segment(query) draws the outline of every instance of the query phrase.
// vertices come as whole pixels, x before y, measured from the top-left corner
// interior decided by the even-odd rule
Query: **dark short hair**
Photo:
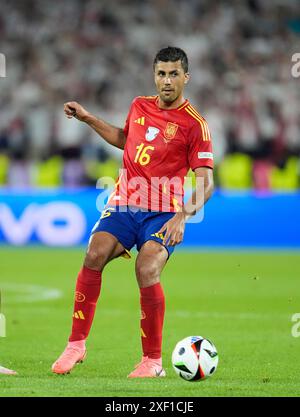
[[[185,73],[189,72],[188,71],[188,59],[186,54],[181,48],[168,46],[168,47],[162,49],[158,51],[155,57],[153,64],[153,68],[154,70],[156,64],[158,61],[167,62],[172,61],[170,62],[175,62],[179,60],[180,60]]]

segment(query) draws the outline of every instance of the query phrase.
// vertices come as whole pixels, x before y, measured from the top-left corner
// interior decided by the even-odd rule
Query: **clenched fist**
[[[84,122],[87,118],[89,114],[87,110],[85,108],[75,101],[71,101],[64,104],[64,112],[69,119],[72,119],[70,118],[74,117],[79,120]]]

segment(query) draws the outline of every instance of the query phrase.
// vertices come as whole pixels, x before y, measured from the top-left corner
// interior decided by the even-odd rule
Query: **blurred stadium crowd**
[[[7,62],[7,78],[0,78],[0,185],[9,187],[94,185],[97,178],[103,175],[116,176],[122,155],[118,150],[106,145],[90,128],[75,120],[68,120],[63,113],[63,103],[70,100],[78,101],[91,111],[113,124],[123,126],[131,100],[136,96],[155,94],[152,70],[153,58],[158,49],[170,45],[181,46],[189,55],[191,79],[185,94],[208,121],[214,142],[217,185],[227,189],[246,189],[252,187],[259,190],[291,190],[299,188],[300,122],[300,78],[296,79],[291,76],[291,56],[300,50],[300,9],[297,0],[250,0],[246,1],[186,0],[118,0],[112,1],[90,0],[66,0],[54,3],[46,0],[27,0],[15,2],[0,0],[0,52],[5,54]]]

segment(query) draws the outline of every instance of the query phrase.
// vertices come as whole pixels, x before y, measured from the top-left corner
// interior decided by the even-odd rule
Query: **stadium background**
[[[291,315],[299,310],[299,289],[296,283],[299,276],[300,214],[300,78],[292,76],[292,54],[299,52],[300,23],[299,2],[291,0],[210,1],[206,0],[136,1],[65,0],[54,4],[47,0],[0,1],[0,52],[6,56],[6,78],[0,78],[0,281],[10,337],[1,342],[1,355],[14,366],[16,346],[25,326],[16,324],[24,314],[32,321],[30,288],[59,287],[64,295],[59,316],[52,311],[53,322],[47,320],[48,333],[54,335],[62,317],[67,317],[72,302],[71,293],[90,230],[99,216],[96,201],[101,190],[95,188],[97,179],[103,176],[117,177],[122,153],[108,145],[83,123],[65,118],[63,108],[64,101],[75,100],[113,125],[123,126],[131,99],[138,95],[154,94],[152,63],[156,50],[168,45],[183,47],[189,56],[191,79],[185,95],[208,121],[214,144],[216,192],[205,208],[204,221],[187,225],[184,243],[178,249],[177,273],[185,275],[187,263],[201,267],[194,283],[200,294],[206,291],[207,298],[199,309],[190,298],[184,314],[175,317],[188,332],[196,332],[185,321],[189,310],[194,311],[208,335],[220,345],[222,332],[213,319],[225,307],[218,320],[234,317],[235,308],[254,324],[266,329],[273,314],[282,325],[274,326],[270,343],[283,334],[293,356],[300,340],[291,337]],[[48,300],[47,307],[37,302],[35,313],[42,316],[59,302]],[[259,281],[264,270],[266,279],[257,294],[251,284]],[[57,345],[51,348],[44,365],[53,359],[59,349]],[[217,310],[210,284],[219,288]],[[178,285],[169,289],[170,295],[182,293],[178,276]],[[109,283],[113,294],[107,300],[114,305],[113,287],[117,300],[120,292]],[[57,332],[65,336],[70,322],[66,321]],[[122,265],[114,267],[127,271],[127,283],[134,271]],[[5,394],[20,392],[20,387],[11,385]],[[279,303],[280,293],[288,300],[288,307]],[[213,275],[212,264],[224,265]],[[170,338],[174,343],[181,336],[179,331]],[[45,337],[42,324],[37,321],[35,325]],[[223,279],[235,295],[227,293]],[[276,386],[264,394],[278,393]],[[250,391],[246,387],[238,395],[247,395]],[[118,276],[119,270],[112,269],[110,274]],[[190,391],[179,391],[186,395],[196,395]],[[66,247],[63,252],[50,247]],[[252,283],[242,281],[247,276]],[[11,348],[2,351],[6,343]],[[261,313],[268,324],[262,323]],[[233,263],[239,271],[232,271]],[[270,368],[261,372],[266,376]]]
[[[1,79],[0,145],[0,185],[8,191],[1,195],[0,240],[13,244],[52,240],[35,239],[38,232],[32,218],[37,211],[28,209],[29,201],[36,201],[37,189],[59,187],[68,192],[60,194],[60,199],[67,200],[71,189],[74,197],[77,187],[89,187],[94,190],[97,179],[103,176],[117,177],[122,153],[100,140],[96,133],[81,122],[66,119],[62,110],[63,103],[74,98],[95,114],[118,126],[123,126],[131,99],[137,95],[155,94],[151,66],[157,49],[169,44],[179,45],[186,50],[190,59],[191,82],[186,91],[186,95],[208,121],[213,138],[216,168],[215,181],[224,199],[224,191],[247,191],[247,199],[242,198],[241,203],[226,198],[226,203],[217,202],[206,212],[211,218],[209,224],[204,222],[200,229],[188,227],[188,234],[185,244],[236,245],[299,246],[299,230],[289,224],[299,210],[298,198],[273,199],[268,203],[275,209],[270,213],[269,204],[256,197],[275,192],[297,193],[299,184],[300,120],[300,97],[299,80],[291,75],[291,57],[298,49],[300,25],[297,16],[297,2],[237,1],[224,2],[216,1],[118,1],[63,1],[53,7],[49,1],[1,2],[1,49],[7,58],[7,77]],[[73,244],[85,242],[91,226],[98,216],[94,203],[96,197],[96,193],[90,195],[90,205],[81,210],[88,226],[84,233],[74,232]],[[60,230],[72,219],[61,211],[62,220],[56,218],[51,209],[47,210],[50,224],[56,221]],[[244,233],[238,236],[227,231],[233,230],[238,221]],[[272,221],[280,228],[280,233],[271,237]],[[83,206],[80,194],[74,205]],[[263,225],[253,226],[251,222],[266,223],[265,232]],[[49,202],[57,198],[49,193]],[[291,215],[286,214],[287,206],[292,210]],[[34,188],[34,194],[29,199],[30,189]],[[227,220],[223,222],[222,211]],[[57,238],[53,244],[60,244]]]

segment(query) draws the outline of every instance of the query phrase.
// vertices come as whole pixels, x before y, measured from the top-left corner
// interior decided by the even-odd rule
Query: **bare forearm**
[[[126,140],[123,129],[113,126],[91,114],[89,114],[82,120],[86,123],[95,131],[107,142],[112,145],[120,149],[124,149],[125,144]]]
[[[209,187],[208,187],[204,189],[204,196],[203,194],[203,190],[200,190],[196,189],[193,193],[191,197],[184,206],[183,208],[183,212],[185,213],[187,219],[192,216],[196,214],[199,210],[201,210],[204,205],[212,195],[213,188]]]
[[[115,127],[100,119],[93,115],[89,112],[81,105],[75,101],[70,101],[65,103],[64,104],[64,112],[68,119],[72,119],[73,117],[82,122],[86,123],[100,135],[105,141],[114,146],[123,150],[125,145],[126,139],[123,129]]]
[[[214,186],[212,176],[208,177],[196,177],[196,187],[191,196],[184,206],[183,209],[186,219],[196,214],[200,210],[201,210],[204,205],[210,198],[213,192]]]

